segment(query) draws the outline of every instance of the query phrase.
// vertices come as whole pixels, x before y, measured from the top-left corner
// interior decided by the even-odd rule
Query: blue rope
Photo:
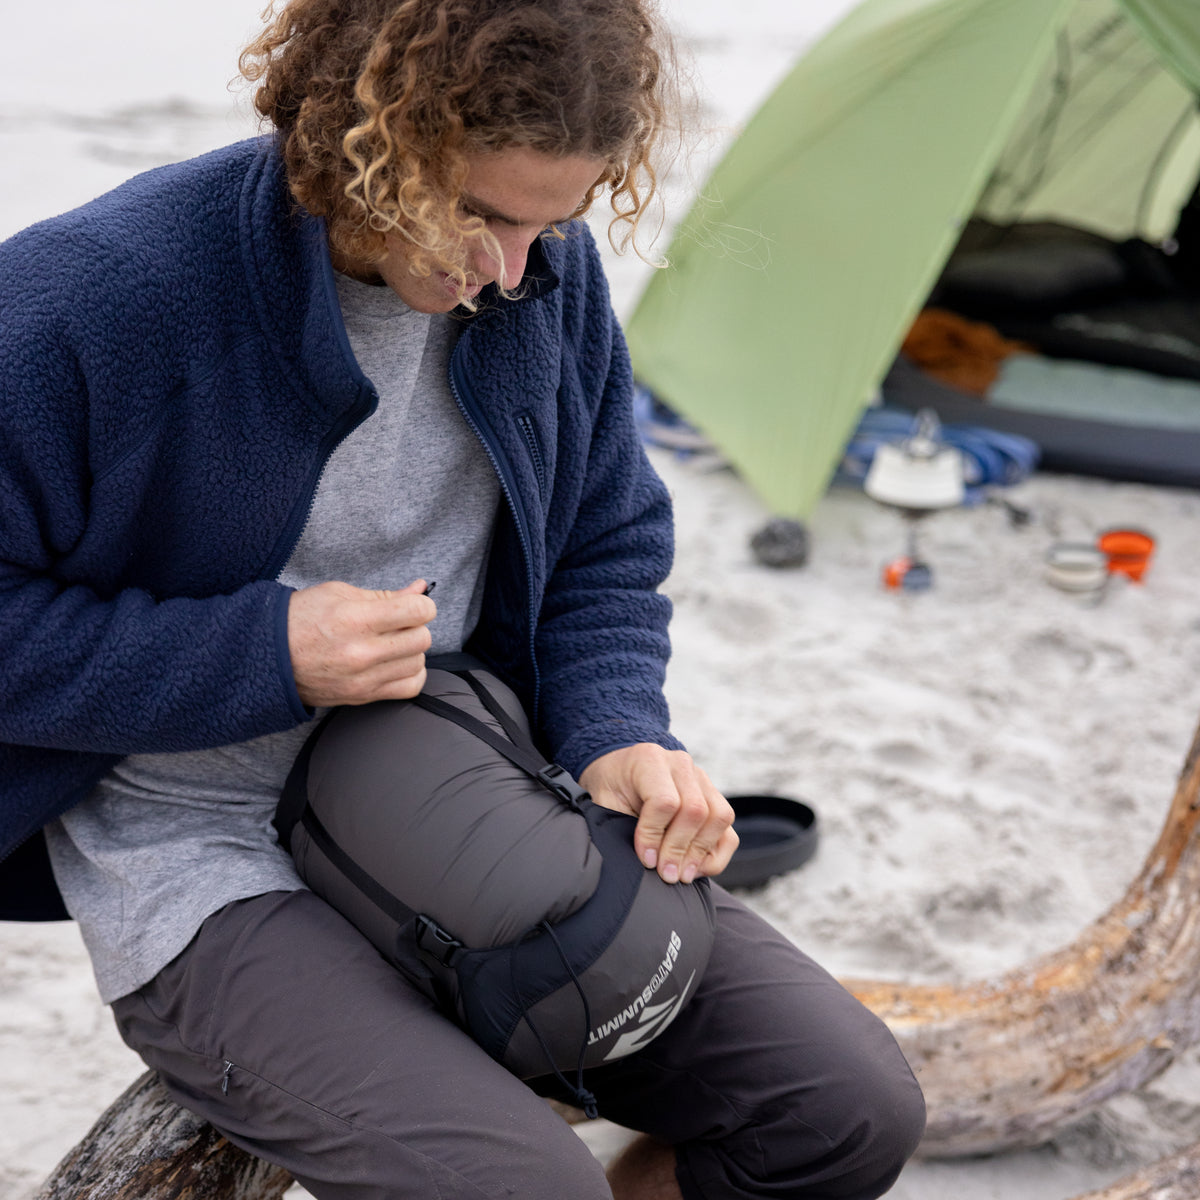
[[[1037,468],[1041,450],[1035,442],[1023,436],[973,425],[942,424],[940,428],[942,441],[963,453],[966,491],[964,503],[971,506],[984,500],[988,488],[1011,486],[1023,481]],[[867,409],[846,446],[834,482],[861,486],[879,444],[902,442],[916,431],[916,416],[906,409],[884,406]],[[698,430],[656,398],[649,389],[637,384],[633,398],[634,414],[643,442],[671,449],[685,458],[705,448],[713,449]]]
[[[989,488],[1011,486],[1025,480],[1035,469],[1040,457],[1040,449],[1034,441],[1023,436],[972,425],[943,424],[940,428],[941,439],[947,444],[959,450],[963,457],[966,489],[965,503],[969,505],[982,502]],[[878,446],[903,441],[916,431],[916,416],[907,410],[885,406],[867,409],[847,445],[834,481],[862,486]]]

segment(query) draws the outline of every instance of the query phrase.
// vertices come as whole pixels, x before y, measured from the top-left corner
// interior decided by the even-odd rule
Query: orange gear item
[[[1134,582],[1141,582],[1155,545],[1155,539],[1144,531],[1127,529],[1112,529],[1102,533],[1097,540],[1097,548],[1108,557],[1108,571],[1112,574],[1123,574]]]

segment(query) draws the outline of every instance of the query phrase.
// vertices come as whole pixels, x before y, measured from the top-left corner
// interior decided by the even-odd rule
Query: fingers
[[[325,583],[291,593],[288,612],[288,640],[297,690],[304,703],[312,707],[369,703],[377,700],[409,698],[419,692],[425,683],[424,656],[432,641],[428,625],[436,615],[436,604],[423,593],[426,581],[419,580],[398,591],[363,590],[340,582]]]
[[[660,776],[646,794],[639,820],[639,830],[635,838],[643,863],[656,868],[665,882],[693,882],[698,876],[718,874],[726,866],[737,844],[737,836],[732,829],[733,810],[702,770],[684,755],[682,761],[672,760],[669,771]]]
[[[739,841],[732,827],[733,809],[689,755],[645,743],[611,752],[592,762],[579,779],[599,804],[638,816],[634,842],[639,858],[648,867],[656,870],[665,881],[690,883],[698,877],[719,874],[728,863]]]

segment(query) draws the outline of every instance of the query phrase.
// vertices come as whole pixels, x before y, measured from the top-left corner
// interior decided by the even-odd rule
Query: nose
[[[484,280],[498,280],[506,290],[517,287],[524,275],[529,248],[541,231],[518,227],[503,226],[492,230],[503,256],[503,273],[500,261],[481,247],[477,251],[471,267],[473,274]]]

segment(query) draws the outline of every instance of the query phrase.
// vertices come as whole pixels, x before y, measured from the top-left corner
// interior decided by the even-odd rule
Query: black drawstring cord
[[[584,1064],[591,1025],[590,1009],[585,992],[551,925],[546,920],[531,928],[544,930],[550,937],[581,998],[584,1012],[585,1026],[576,1068],[576,1084],[572,1084],[558,1067],[546,1042],[530,1017],[524,1001],[516,974],[515,953],[509,955],[511,985],[518,1002],[522,1008],[522,1017],[532,1032],[555,1076],[571,1094],[576,1103],[584,1112],[588,1119],[595,1119],[599,1116],[598,1103],[593,1093],[583,1085]]]
[[[580,981],[551,925],[546,921],[542,921],[541,926],[553,941],[562,961],[568,972],[581,1000],[584,1014],[584,1031],[577,1063],[576,1082],[576,1096],[589,1119],[595,1119],[598,1115],[597,1101],[594,1096],[583,1084],[583,1075],[587,1046],[592,1024],[588,999]]]

